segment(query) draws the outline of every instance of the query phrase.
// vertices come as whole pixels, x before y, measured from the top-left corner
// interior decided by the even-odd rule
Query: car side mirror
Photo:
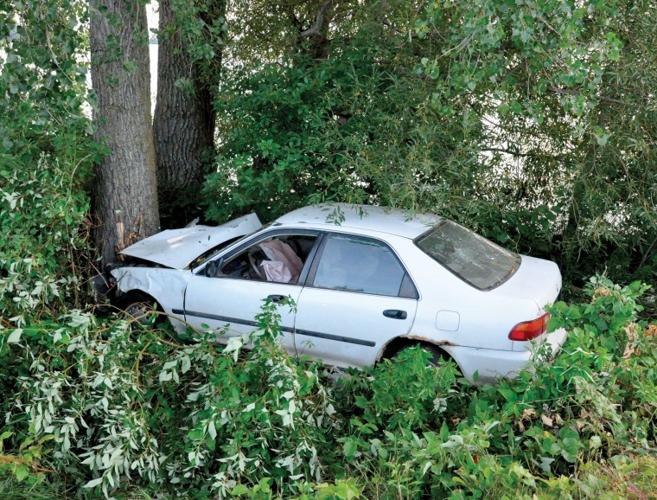
[[[204,269],[204,275],[207,277],[216,277],[221,274],[221,269],[223,266],[223,258],[218,259],[209,262]]]

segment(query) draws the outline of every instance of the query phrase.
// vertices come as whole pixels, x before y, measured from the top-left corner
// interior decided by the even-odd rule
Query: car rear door
[[[378,354],[391,339],[409,333],[416,313],[418,296],[417,291],[399,258],[387,243],[373,238],[339,233],[327,233],[321,243],[298,301],[295,325],[295,342],[297,353],[321,359],[336,366],[368,366],[374,364]]]

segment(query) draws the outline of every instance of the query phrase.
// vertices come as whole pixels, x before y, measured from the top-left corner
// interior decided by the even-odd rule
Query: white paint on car
[[[458,313],[459,312],[446,310],[440,310],[436,315],[436,328],[441,331],[454,332],[458,331],[460,322],[460,317]]]

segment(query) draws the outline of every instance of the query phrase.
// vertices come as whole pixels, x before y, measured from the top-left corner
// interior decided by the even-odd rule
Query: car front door
[[[326,233],[319,247],[304,288],[299,296],[295,326],[295,341],[297,353],[321,359],[336,366],[369,366],[374,364],[378,354],[389,340],[406,334],[410,331],[417,308],[417,291],[403,265],[388,244],[376,239],[339,233]]]
[[[184,310],[186,320],[193,328],[201,330],[226,328],[224,335],[228,337],[248,334],[257,327],[256,315],[260,312],[264,300],[269,298],[276,303],[289,296],[297,303],[302,289],[300,284],[307,274],[303,269],[309,254],[313,250],[317,233],[310,231],[269,231],[218,257],[217,271],[208,275],[205,267],[192,276],[186,290]],[[274,239],[296,237],[300,239],[306,238],[305,248],[296,251],[302,253],[301,274],[288,282],[268,281],[266,276],[258,276],[252,273],[253,269],[248,267],[253,263],[253,250],[258,248],[262,242]],[[294,313],[287,305],[280,308],[282,335],[280,339],[281,344],[288,352],[294,352],[295,347],[293,334],[294,320]]]

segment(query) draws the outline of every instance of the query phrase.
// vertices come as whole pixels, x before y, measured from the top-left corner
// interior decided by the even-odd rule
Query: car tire
[[[159,313],[159,306],[155,301],[144,298],[134,298],[121,306],[121,308],[135,327],[147,327],[155,325],[163,320],[158,314],[154,323],[151,315]]]

